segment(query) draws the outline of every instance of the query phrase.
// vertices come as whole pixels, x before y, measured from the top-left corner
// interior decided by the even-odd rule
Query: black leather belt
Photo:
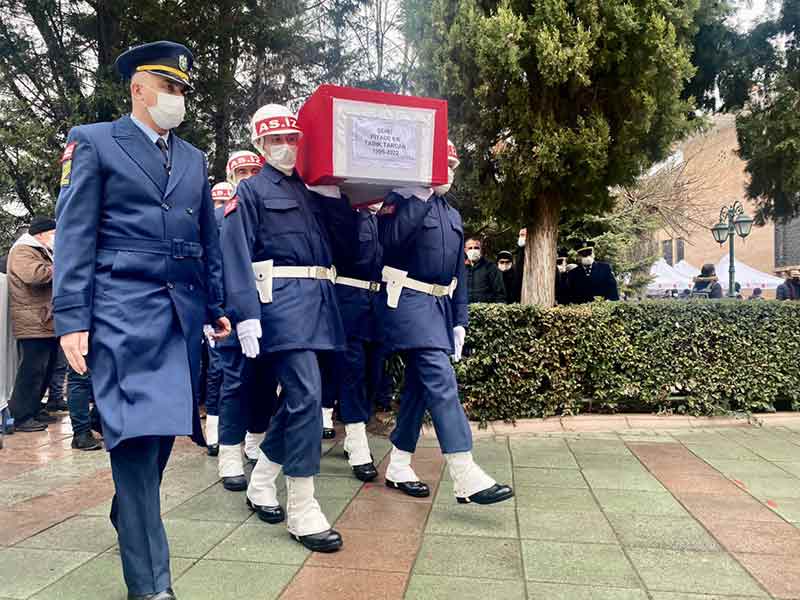
[[[182,239],[162,240],[143,238],[133,238],[109,236],[102,235],[98,240],[97,249],[101,250],[118,251],[139,252],[170,256],[175,259],[194,258],[201,258],[204,254],[202,244],[186,241]]]

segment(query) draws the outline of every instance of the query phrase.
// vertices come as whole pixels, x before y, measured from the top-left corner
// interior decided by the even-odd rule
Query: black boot
[[[15,424],[15,431],[20,432],[38,432],[43,431],[47,429],[47,423],[42,423],[34,419],[29,419],[23,422]]]
[[[55,423],[59,421],[59,418],[54,416],[50,415],[48,411],[42,408],[36,415],[35,419],[41,423]]]
[[[375,479],[378,474],[377,470],[373,462],[352,466],[353,475],[362,482],[369,482]]]
[[[291,536],[305,547],[311,551],[315,552],[330,553],[337,551],[342,547],[343,543],[341,535],[333,529],[329,529],[320,533],[301,536],[293,534]]]
[[[430,487],[425,483],[420,481],[402,482],[396,482],[386,479],[386,486],[400,491],[412,497],[422,498],[430,496]]]
[[[207,447],[207,452],[208,456],[214,457],[218,456],[219,452],[219,445],[217,444],[213,444],[208,446]]]
[[[246,478],[243,474],[239,476],[227,477],[222,478],[224,488],[229,491],[239,492],[247,490],[248,483]]]
[[[248,507],[253,511],[256,512],[259,519],[270,524],[276,524],[285,520],[285,513],[283,509],[280,505],[272,506],[263,506],[252,503],[248,497],[246,502]]]
[[[98,450],[103,448],[101,441],[95,438],[91,431],[86,431],[80,433],[74,434],[71,445],[71,448],[86,451]]]
[[[322,440],[323,439],[327,440],[331,439],[335,439],[336,435],[335,429],[331,428],[323,428]]]
[[[484,505],[492,504],[508,500],[514,496],[513,490],[510,486],[498,484],[495,484],[491,487],[476,493],[468,497],[457,497],[457,501],[462,504],[473,503]]]

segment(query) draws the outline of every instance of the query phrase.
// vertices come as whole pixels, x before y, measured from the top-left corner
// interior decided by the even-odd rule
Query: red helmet
[[[211,192],[212,200],[216,201],[227,202],[234,196],[234,186],[227,182],[220,182],[213,186]]]
[[[457,150],[454,144],[448,138],[447,145],[448,166],[454,169],[457,168],[460,163],[458,156]]]
[[[229,159],[226,166],[226,174],[228,182],[235,185],[235,169],[242,167],[262,167],[264,163],[263,158],[250,151],[236,151],[230,155]]]

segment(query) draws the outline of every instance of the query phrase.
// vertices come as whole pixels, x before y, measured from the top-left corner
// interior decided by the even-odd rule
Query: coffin
[[[393,188],[422,186],[429,187],[447,183],[447,102],[443,100],[399,95],[376,91],[322,84],[309,98],[298,113],[298,124],[303,133],[298,152],[297,168],[306,185],[338,185],[354,205],[362,205],[381,198]]]

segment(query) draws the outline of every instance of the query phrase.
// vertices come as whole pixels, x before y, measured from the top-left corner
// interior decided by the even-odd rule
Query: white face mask
[[[498,263],[498,268],[501,272],[505,272],[509,270],[510,270],[512,265],[509,263]]]
[[[594,261],[594,256],[592,255],[588,255],[590,256],[583,256],[579,258],[581,264],[585,267],[587,267],[592,265]]]
[[[265,145],[263,154],[267,163],[282,172],[289,177],[292,174],[296,163],[297,153],[297,146],[288,144],[279,144]]]
[[[481,250],[479,249],[470,249],[466,251],[466,252],[468,259],[472,262],[477,262],[481,257]]]
[[[375,203],[368,206],[367,208],[371,214],[376,214],[379,212],[383,205],[383,201],[380,202],[376,203]]]
[[[521,236],[518,239],[517,243],[518,247],[523,248],[525,247],[526,243],[526,238]]]
[[[147,107],[148,111],[156,124],[162,129],[169,130],[177,127],[183,122],[185,115],[185,100],[183,96],[169,94],[148,88],[157,93],[157,101],[155,105]]]
[[[442,196],[446,194],[451,188],[454,180],[454,170],[452,167],[448,167],[448,182],[449,183],[434,187],[434,193],[438,196]]]

